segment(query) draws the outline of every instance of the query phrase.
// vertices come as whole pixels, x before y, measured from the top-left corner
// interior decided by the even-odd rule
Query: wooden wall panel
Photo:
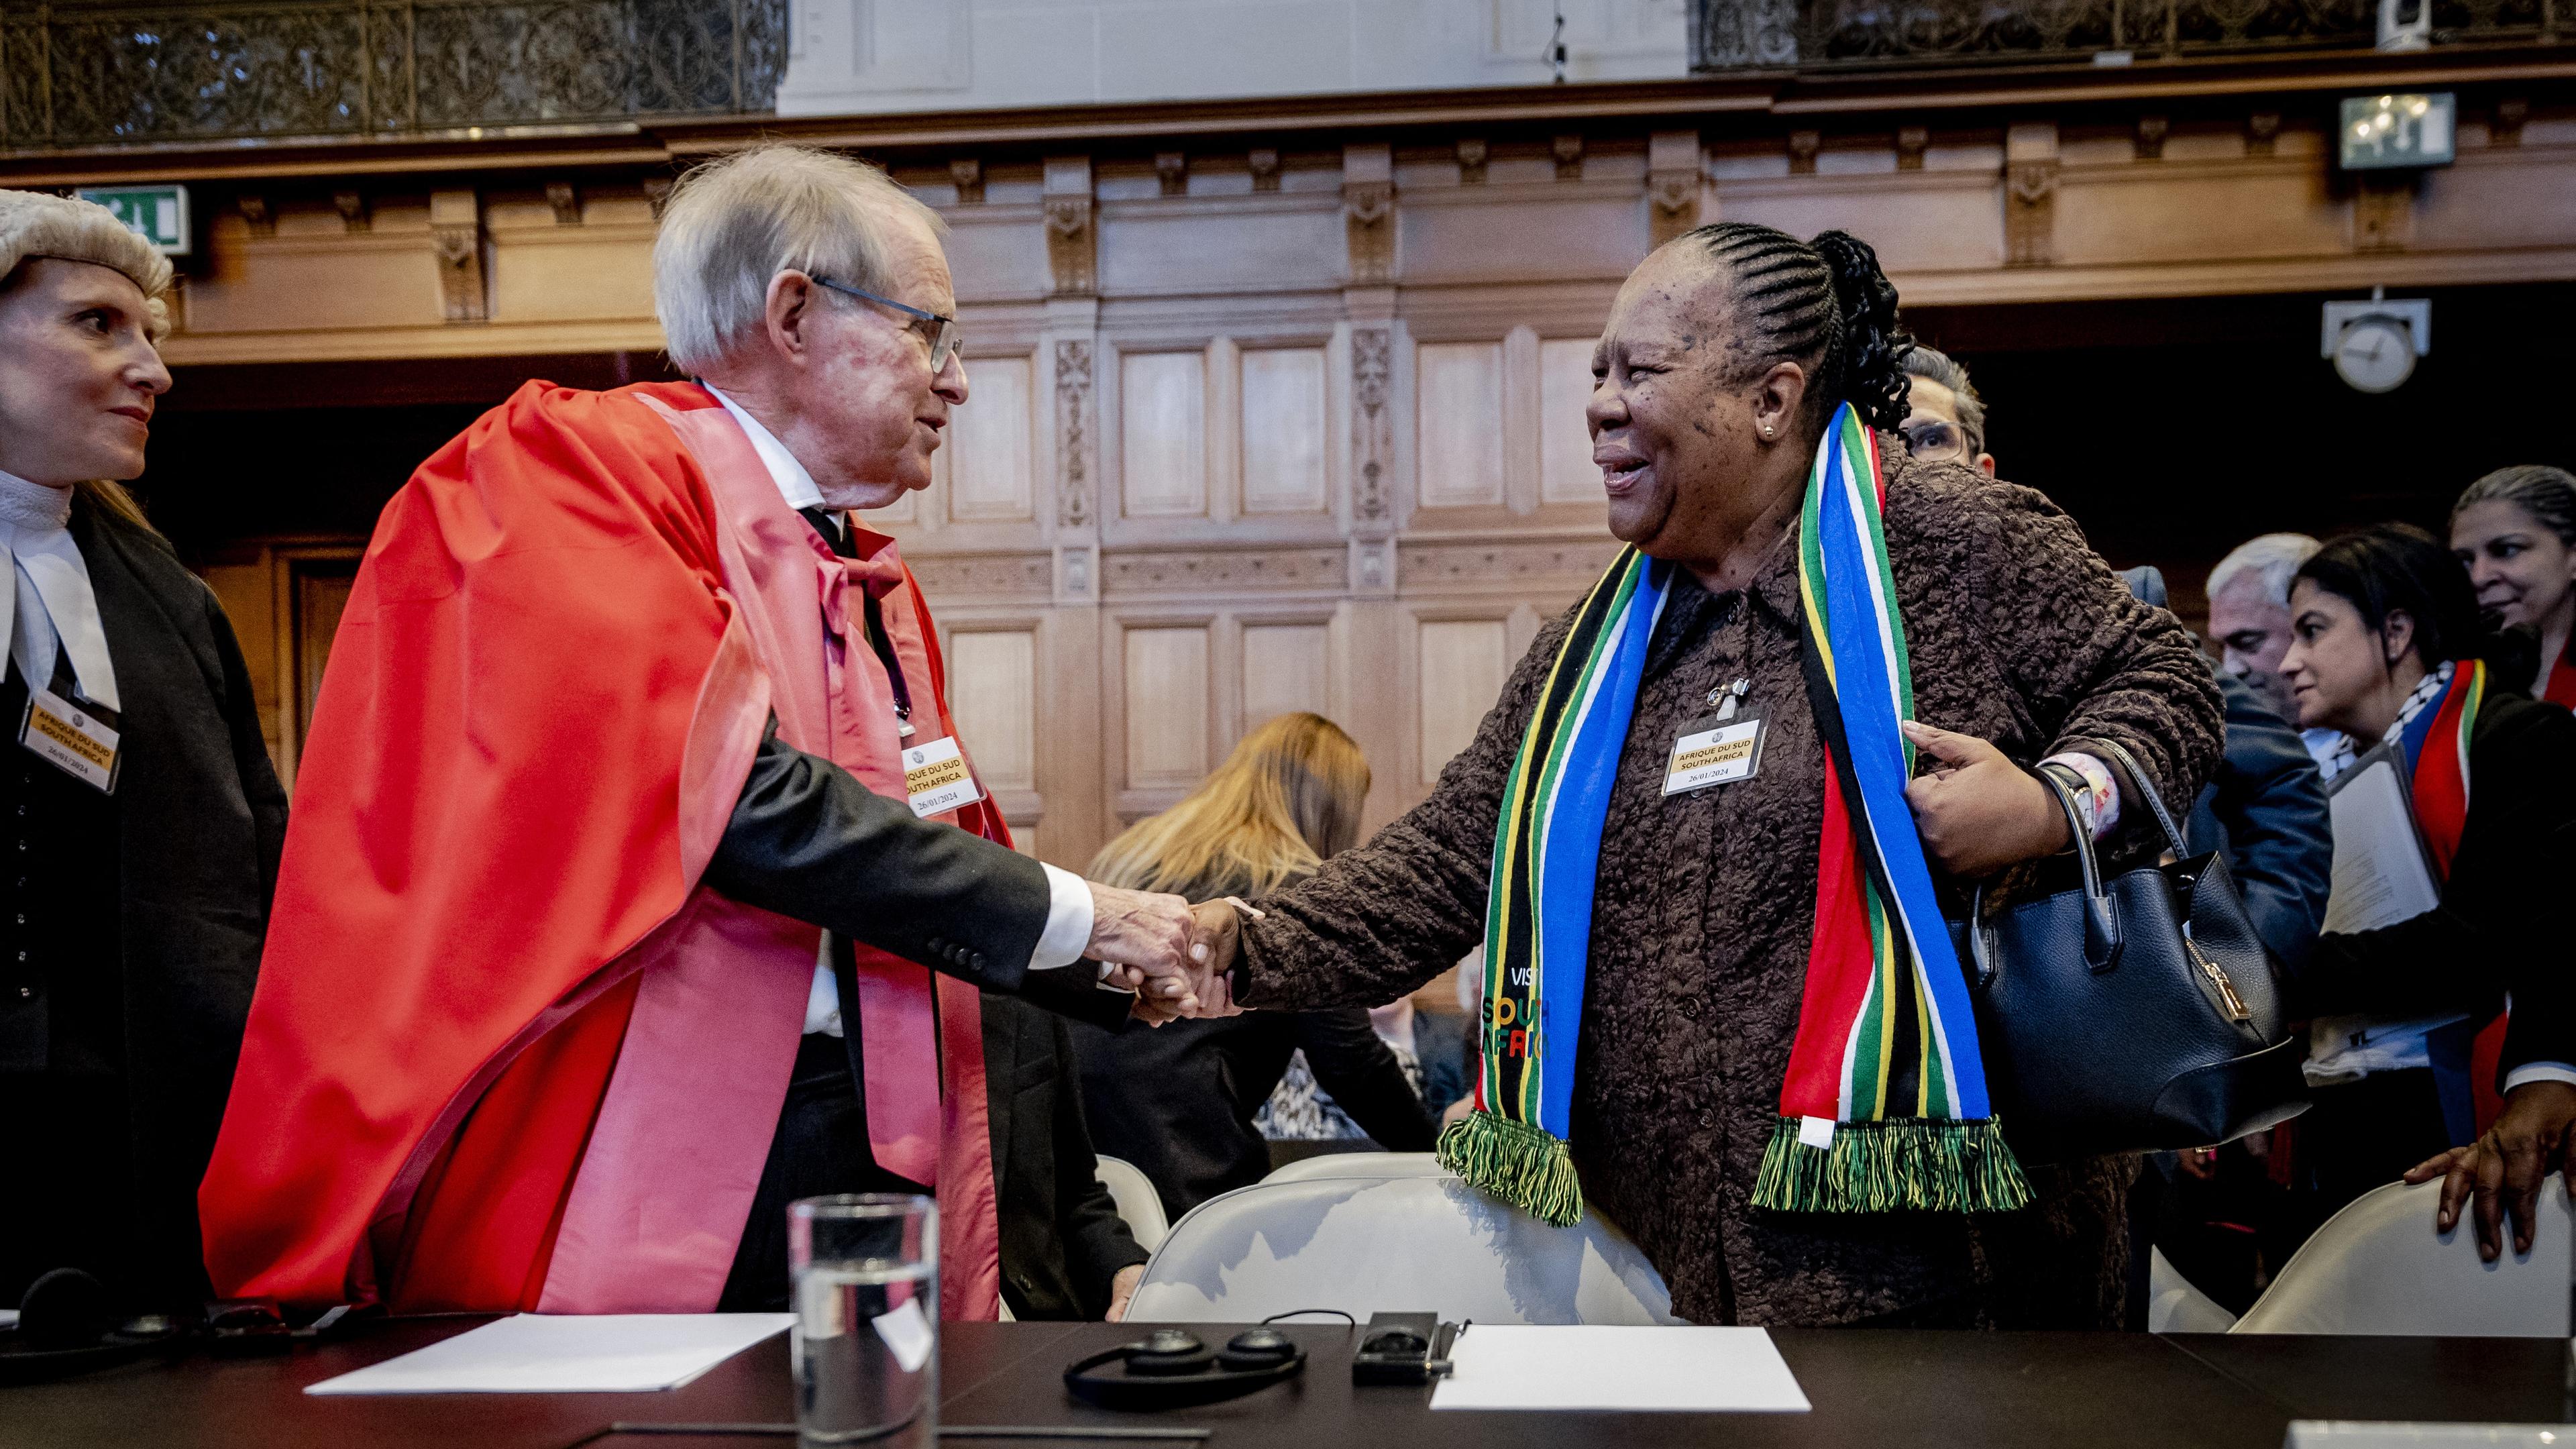
[[[1035,517],[1033,421],[1033,362],[1026,356],[980,359],[971,363],[968,405],[955,411],[950,430],[953,435],[941,452],[954,454],[949,478],[948,515],[955,521],[1027,522]]]
[[[1539,350],[1540,388],[1539,423],[1541,456],[1540,497],[1545,503],[1595,503],[1602,499],[1602,474],[1592,461],[1592,440],[1585,414],[1594,385],[1591,368],[1596,338],[1568,338],[1542,340]]]
[[[1499,343],[1425,343],[1416,348],[1415,380],[1418,502],[1425,509],[1502,504],[1505,500],[1503,455],[1503,349]]]
[[[953,633],[946,648],[951,708],[979,774],[990,790],[1033,790],[1037,788],[1035,740],[1038,713],[1035,629],[961,629]]]
[[[1247,624],[1242,631],[1242,728],[1245,733],[1279,714],[1302,711],[1331,716],[1330,626],[1320,623],[1284,623],[1280,624]]]
[[[1428,619],[1417,624],[1418,783],[1427,786],[1435,781],[1441,768],[1473,739],[1476,728],[1495,701],[1514,661],[1505,619]]]
[[[1124,735],[1126,783],[1130,789],[1185,788],[1196,783],[1211,766],[1210,631],[1206,625],[1130,627],[1124,633]]]
[[[1248,513],[1322,513],[1329,503],[1324,447],[1329,434],[1325,413],[1328,395],[1325,351],[1319,348],[1253,348],[1241,353],[1241,441],[1243,512]]]
[[[1120,359],[1122,512],[1129,518],[1204,516],[1208,511],[1205,427],[1206,371],[1204,354],[1195,352],[1128,353]]]

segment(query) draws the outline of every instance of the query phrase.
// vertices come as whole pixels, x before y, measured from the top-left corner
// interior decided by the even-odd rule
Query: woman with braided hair
[[[1625,281],[1598,345],[1587,415],[1619,553],[1586,598],[1542,629],[1469,746],[1409,814],[1255,907],[1201,907],[1197,934],[1227,978],[1199,998],[1289,1009],[1388,1000],[1414,989],[1483,938],[1488,959],[1477,1111],[1443,1135],[1442,1156],[1471,1183],[1553,1222],[1599,1209],[1629,1232],[1668,1279],[1675,1313],[1701,1323],[2117,1327],[2123,1319],[2127,1159],[2024,1167],[2008,1151],[1988,1104],[1965,983],[1938,917],[1956,885],[2062,849],[2070,826],[2034,770],[2076,785],[2114,862],[2152,857],[2155,847],[2089,745],[2115,740],[2141,760],[2168,801],[2189,801],[2218,754],[2221,702],[2188,634],[2167,614],[2137,602],[2048,500],[1956,463],[1916,463],[1890,432],[1907,414],[1897,297],[1866,243],[1837,232],[1804,243],[1769,227],[1722,222],[1664,245]]]

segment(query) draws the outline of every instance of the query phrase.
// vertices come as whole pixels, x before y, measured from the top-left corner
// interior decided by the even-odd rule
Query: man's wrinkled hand
[[[2554,1169],[2565,1173],[2576,1148],[2576,1086],[2554,1081],[2525,1083],[2508,1093],[2495,1124],[2473,1144],[2438,1154],[2408,1171],[2403,1180],[2412,1185],[2443,1179],[2436,1212],[2436,1231],[2448,1232],[2458,1224],[2463,1200],[2470,1202],[2481,1260],[2493,1263],[2501,1253],[2503,1217],[2511,1213],[2516,1253],[2528,1253],[2534,1240],[2539,1196],[2546,1175]],[[2576,1196],[2576,1180],[2562,1179],[2572,1198]]]
[[[1187,901],[1176,895],[1128,890],[1092,882],[1093,930],[1083,955],[1116,968],[1103,979],[1187,1016],[1197,1014],[1202,1003],[1195,988],[1202,976],[1193,963],[1193,916]]]
[[[1906,793],[1926,855],[1940,868],[1956,876],[1978,878],[2024,860],[2049,855],[2066,845],[2070,834],[2067,820],[2048,787],[1985,740],[1909,721],[1902,726],[1906,737],[1943,767],[1909,782]]]

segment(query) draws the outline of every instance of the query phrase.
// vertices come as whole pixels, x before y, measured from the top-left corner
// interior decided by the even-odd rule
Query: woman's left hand
[[[1143,1273],[1144,1265],[1134,1264],[1117,1271],[1112,1280],[1111,1294],[1104,1321],[1114,1323],[1122,1321]]]
[[[2067,845],[2070,826],[2049,789],[1987,741],[1909,721],[1902,726],[1908,739],[1944,766],[1909,783],[1906,794],[1926,853],[1937,866],[1954,875],[1977,878],[2021,861],[2051,854]]]

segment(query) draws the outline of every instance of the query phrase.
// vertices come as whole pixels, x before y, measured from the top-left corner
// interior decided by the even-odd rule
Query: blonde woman
[[[1099,1151],[1132,1161],[1152,1179],[1174,1217],[1210,1196],[1257,1181],[1270,1170],[1268,1147],[1252,1121],[1300,1049],[1321,1086],[1355,1122],[1391,1151],[1428,1151],[1435,1126],[1365,1010],[1354,1007],[1310,1012],[1249,1014],[1218,1020],[1181,1020],[1152,1030],[1134,1022],[1114,1033],[1086,1025],[1074,1028],[1092,1134]],[[1101,882],[1204,900],[1225,895],[1256,897],[1302,879],[1355,840],[1370,777],[1364,755],[1345,732],[1316,714],[1297,713],[1276,717],[1245,736],[1225,763],[1174,808],[1133,825],[1099,853],[1088,873]]]
[[[0,584],[0,648],[7,654],[0,718],[19,733],[0,781],[8,830],[0,886],[0,1102],[0,1307],[16,1307],[33,1281],[66,1268],[99,1278],[118,1314],[193,1310],[208,1297],[195,1198],[232,1077],[262,945],[286,816],[237,640],[218,604],[118,484],[141,475],[155,405],[172,381],[157,352],[172,266],[100,206],[47,195],[0,189],[0,536],[14,584]]]

